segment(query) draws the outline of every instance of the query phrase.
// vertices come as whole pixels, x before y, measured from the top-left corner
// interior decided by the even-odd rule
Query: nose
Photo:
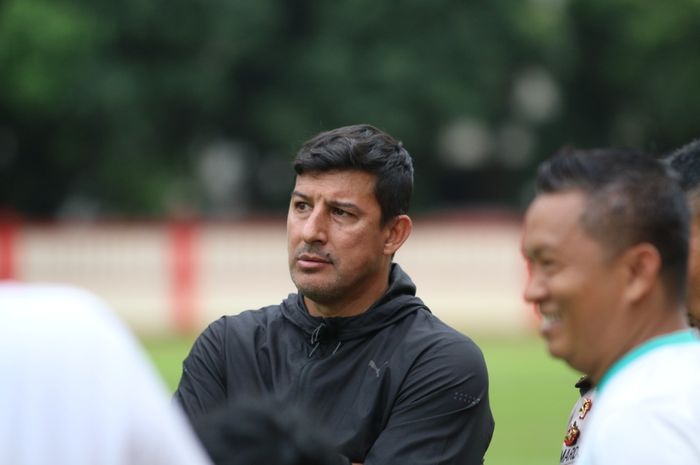
[[[538,304],[547,297],[547,288],[543,279],[537,274],[530,273],[526,283],[523,295],[525,301],[534,304]]]
[[[307,243],[325,243],[327,240],[327,218],[322,208],[315,208],[309,216],[305,219],[302,231],[303,240]]]

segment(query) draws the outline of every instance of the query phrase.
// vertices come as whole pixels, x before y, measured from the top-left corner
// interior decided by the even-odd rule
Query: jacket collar
[[[415,296],[416,287],[408,275],[394,262],[391,266],[388,289],[368,310],[361,314],[349,317],[333,317],[327,318],[310,316],[301,293],[291,294],[282,302],[281,307],[284,317],[301,329],[312,339],[311,343],[338,340],[346,340],[364,336],[400,320],[422,308],[429,311],[421,299]]]

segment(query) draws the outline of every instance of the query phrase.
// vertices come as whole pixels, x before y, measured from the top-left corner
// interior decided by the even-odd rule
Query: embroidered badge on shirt
[[[580,431],[575,421],[568,430],[564,439],[564,444],[568,447],[575,445],[578,440],[580,435]]]
[[[585,399],[579,410],[578,414],[578,418],[583,420],[591,409],[592,405],[592,400],[590,399]]]

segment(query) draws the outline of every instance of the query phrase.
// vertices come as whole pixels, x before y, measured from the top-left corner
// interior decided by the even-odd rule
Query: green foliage
[[[638,147],[657,152],[668,151],[698,136],[694,115],[700,107],[700,98],[692,91],[694,82],[700,77],[700,65],[693,57],[695,44],[700,37],[700,3],[692,1],[680,1],[673,4],[653,4],[637,0],[623,0],[609,2],[601,1],[573,1],[569,15],[570,33],[576,48],[572,51],[579,59],[559,74],[570,104],[563,117],[563,122],[576,122],[577,129],[570,130],[572,136],[584,143],[600,145],[609,144]]]
[[[471,2],[452,0],[391,2],[387,0],[292,1],[184,0],[155,1],[7,0],[0,5],[0,205],[27,215],[54,215],[72,198],[89,199],[101,214],[162,215],[185,203],[206,214],[213,201],[207,197],[207,181],[196,173],[206,147],[223,140],[246,147],[241,181],[249,210],[283,210],[289,179],[273,190],[260,185],[271,160],[289,160],[299,144],[318,131],[356,122],[370,122],[400,137],[413,155],[417,166],[416,206],[420,209],[489,204],[517,206],[536,162],[567,142],[582,146],[621,145],[667,151],[697,136],[694,120],[700,101],[693,87],[700,77],[694,46],[700,37],[700,3],[690,0],[679,0],[672,5],[635,0],[547,0]],[[470,164],[456,164],[444,156],[443,137],[450,125],[465,121],[485,130],[484,158]],[[525,75],[534,74],[551,83],[554,106],[538,116],[520,105],[514,96]],[[509,150],[521,153],[522,159],[508,162]]]

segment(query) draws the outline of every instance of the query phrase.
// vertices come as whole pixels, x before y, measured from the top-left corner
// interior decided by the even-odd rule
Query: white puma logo
[[[370,360],[369,365],[368,363],[369,368],[371,368],[375,371],[377,379],[378,377],[379,379],[381,368],[379,367],[377,367],[376,362],[375,364],[374,360]],[[388,362],[384,362],[383,367],[388,365]]]

